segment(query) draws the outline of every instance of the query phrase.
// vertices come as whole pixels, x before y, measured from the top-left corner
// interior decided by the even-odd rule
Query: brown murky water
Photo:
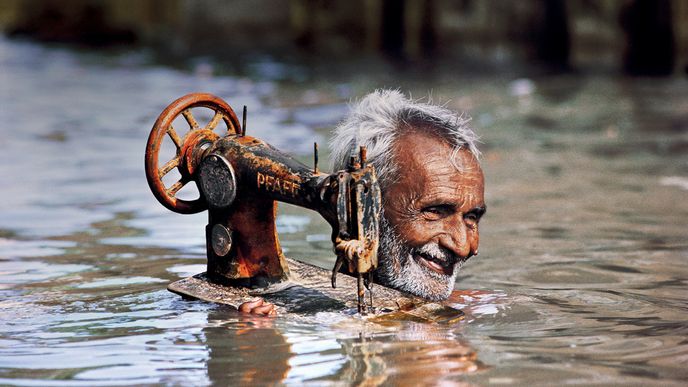
[[[569,76],[527,80],[507,75],[459,79],[453,74],[415,75],[413,81],[351,75],[340,81],[302,80],[304,71],[265,61],[257,63],[253,77],[211,76],[212,66],[203,62],[190,73],[150,64],[144,53],[90,54],[0,39],[0,385],[224,385],[239,382],[269,384],[437,384],[516,385],[589,384],[685,385],[688,375],[688,83],[685,79],[633,80],[591,76]],[[204,270],[204,215],[184,216],[167,211],[151,196],[143,175],[143,150],[152,122],[169,102],[191,91],[208,91],[223,97],[233,106],[249,105],[249,132],[307,161],[312,141],[326,142],[329,130],[346,112],[346,101],[376,87],[392,85],[423,95],[432,89],[434,97],[469,113],[482,136],[489,211],[481,226],[481,254],[467,263],[456,287],[477,292],[452,301],[467,313],[467,319],[452,326],[407,323],[376,325],[325,312],[307,320],[250,318],[213,304],[185,301],[165,290],[167,282]],[[278,224],[287,255],[326,267],[333,264],[326,223],[310,212],[283,207]],[[278,80],[285,72],[297,74],[289,80]]]

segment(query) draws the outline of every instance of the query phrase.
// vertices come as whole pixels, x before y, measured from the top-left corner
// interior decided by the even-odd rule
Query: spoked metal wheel
[[[214,131],[222,121],[228,130],[224,134],[239,134],[241,130],[239,121],[234,111],[225,101],[211,94],[193,93],[177,99],[164,110],[155,122],[148,139],[145,155],[145,168],[147,180],[150,188],[154,195],[163,206],[175,212],[186,214],[198,213],[208,208],[203,197],[193,200],[185,200],[177,197],[178,192],[188,183],[192,181],[196,167],[193,157],[193,151],[204,142],[213,142],[220,137]],[[175,156],[160,165],[161,146],[167,135],[171,139],[176,149]],[[211,109],[213,115],[205,126],[201,127],[194,116],[193,110],[199,108]],[[189,128],[181,138],[177,129],[173,127],[173,122],[181,115]],[[167,187],[163,181],[163,178],[176,168],[182,177]]]

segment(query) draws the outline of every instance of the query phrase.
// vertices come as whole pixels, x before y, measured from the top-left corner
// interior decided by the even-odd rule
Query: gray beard
[[[464,261],[437,244],[432,242],[418,248],[409,247],[394,228],[389,223],[383,214],[380,219],[380,244],[378,252],[379,266],[377,270],[378,280],[382,285],[400,290],[429,300],[438,301],[448,298],[452,291],[459,271]],[[450,262],[456,262],[451,275],[441,274],[431,270],[415,260],[412,254],[421,252],[438,257]]]

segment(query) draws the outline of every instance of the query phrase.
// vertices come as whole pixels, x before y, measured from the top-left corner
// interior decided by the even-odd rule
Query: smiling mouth
[[[414,253],[413,256],[416,260],[418,262],[429,269],[440,274],[447,275],[449,276],[453,274],[456,264],[460,260],[452,260],[452,262],[438,259],[431,256],[427,254],[421,253]]]

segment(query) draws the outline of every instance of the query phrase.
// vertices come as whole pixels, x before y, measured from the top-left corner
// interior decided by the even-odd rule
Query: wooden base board
[[[171,283],[167,289],[184,297],[237,307],[244,302],[260,297],[276,305],[278,315],[296,315],[305,316],[323,312],[337,312],[350,315],[357,315],[356,293],[357,283],[355,278],[340,273],[337,278],[337,288],[332,288],[330,281],[331,271],[291,259],[287,259],[291,274],[289,280],[275,284],[263,289],[252,289],[227,286],[210,282],[205,272]],[[373,308],[368,307],[366,319],[382,323],[402,320],[431,323],[455,323],[463,318],[463,311],[442,304],[429,302],[400,292],[396,290],[377,285],[373,287]],[[366,302],[371,302],[366,293]]]

